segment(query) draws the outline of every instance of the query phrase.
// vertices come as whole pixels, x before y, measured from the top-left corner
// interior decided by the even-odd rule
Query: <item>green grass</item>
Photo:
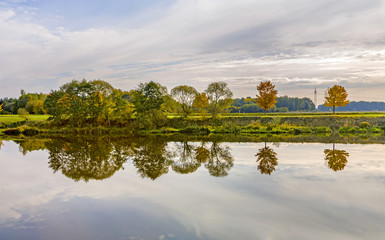
[[[289,112],[287,113],[266,113],[266,117],[328,117],[332,116],[341,117],[385,117],[385,112],[338,112],[334,114],[330,112]],[[220,115],[223,118],[232,118],[253,117],[265,117],[264,113],[224,113]],[[202,117],[197,113],[193,113],[188,116],[188,119],[199,119]],[[171,119],[174,118],[178,118],[182,115],[175,113],[169,113],[167,117]],[[206,119],[210,119],[211,115],[206,113]]]
[[[7,125],[12,123],[25,121],[24,118],[23,118],[18,115],[0,115],[0,123],[7,124]],[[43,121],[47,120],[50,116],[51,115],[29,115],[29,120],[32,121]]]

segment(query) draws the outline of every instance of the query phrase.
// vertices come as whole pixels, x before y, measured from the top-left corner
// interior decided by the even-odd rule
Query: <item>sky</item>
[[[102,79],[123,90],[135,89],[142,82],[156,81],[169,89],[181,85],[190,85],[203,92],[211,82],[222,81],[226,82],[236,97],[255,97],[257,91],[256,86],[262,81],[270,80],[276,87],[279,96],[304,97],[314,98],[314,89],[318,88],[317,102],[322,103],[325,90],[336,84],[344,86],[349,94],[348,99],[354,101],[385,101],[385,0],[257,0],[97,0],[0,0],[0,97],[19,97],[21,89],[31,92],[47,93],[72,80],[86,80]]]

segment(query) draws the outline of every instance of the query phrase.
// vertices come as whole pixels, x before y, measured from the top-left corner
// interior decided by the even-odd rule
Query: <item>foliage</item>
[[[261,82],[257,87],[259,94],[255,95],[257,96],[256,102],[258,105],[260,107],[267,111],[274,106],[277,101],[277,96],[278,92],[279,91],[275,90],[275,85],[274,85],[269,81],[265,81],[267,82]]]
[[[164,88],[159,84],[152,81],[151,82],[145,83],[140,83],[137,90],[135,90],[131,92],[133,100],[134,105],[138,112],[142,114],[148,111],[156,109],[160,109],[160,108],[164,101],[163,96],[167,94],[164,92]]]
[[[233,101],[231,98],[233,94],[232,94],[231,90],[227,87],[227,83],[223,82],[216,82],[209,84],[209,85],[205,92],[209,101],[208,109],[211,114],[212,114],[214,118],[219,114],[223,112],[229,108]]]
[[[193,104],[194,100],[198,94],[197,90],[194,87],[183,85],[175,87],[171,91],[171,95],[180,105],[181,111],[184,117],[186,117],[192,112]]]
[[[29,114],[27,110],[23,108],[19,108],[18,111],[18,115],[26,120],[29,120]]]
[[[315,110],[315,106],[311,99],[305,97],[301,98],[284,96],[282,97],[277,97],[277,101],[275,105],[271,109],[270,107],[270,112],[291,112],[296,111],[309,112]],[[233,103],[231,107],[231,113],[251,113],[264,112],[265,110],[260,107],[255,103],[256,99],[252,98],[235,98]],[[252,99],[252,102],[249,100]]]
[[[327,94],[325,97],[325,101],[324,106],[327,107],[332,107],[333,111],[333,115],[335,113],[335,109],[336,107],[345,106],[350,103],[348,99],[347,101],[347,97],[348,95],[344,87],[338,85],[334,85],[333,87],[328,89]]]
[[[201,117],[202,121],[205,117],[206,109],[209,104],[209,101],[205,93],[201,93],[196,95],[194,100],[193,103],[193,107],[199,109],[199,110]]]
[[[70,125],[79,127],[88,124],[101,126],[99,125],[111,125],[111,120],[121,125],[134,117],[134,106],[123,97],[124,93],[121,90],[115,89],[108,83],[101,80],[88,81],[84,80],[80,81],[75,81],[62,85],[59,90],[51,91],[44,104],[49,114],[51,114],[55,122],[62,123],[68,122]]]

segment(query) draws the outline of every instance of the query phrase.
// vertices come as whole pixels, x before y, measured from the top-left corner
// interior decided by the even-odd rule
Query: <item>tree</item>
[[[192,112],[193,104],[195,98],[198,93],[196,89],[193,87],[185,85],[181,85],[176,87],[171,90],[171,94],[174,99],[178,102],[179,102],[183,116],[186,117]]]
[[[209,105],[209,101],[205,93],[201,93],[196,95],[193,103],[193,107],[199,109],[201,115],[202,121],[205,117],[205,114],[207,106]]]
[[[3,103],[1,104],[0,105],[0,112],[4,111],[3,110],[2,105],[3,107]]]
[[[27,110],[23,108],[19,108],[18,111],[18,115],[26,120],[26,121],[30,119],[29,114]]]
[[[347,96],[348,96],[347,92],[344,87],[338,85],[334,85],[333,87],[328,89],[325,97],[325,101],[324,106],[327,107],[332,107],[333,109],[333,114],[335,114],[335,108],[338,107],[342,106],[343,107],[350,103],[349,102],[349,100],[347,100]]]
[[[233,101],[232,98],[232,94],[231,90],[227,87],[227,83],[223,82],[216,82],[209,84],[208,88],[205,91],[209,100],[209,104],[208,106],[209,112],[213,115],[214,119],[216,116],[224,111],[230,107]]]
[[[259,107],[263,108],[265,111],[265,115],[268,110],[274,106],[277,101],[277,96],[278,92],[279,91],[275,90],[275,85],[274,85],[269,81],[265,81],[267,82],[261,82],[257,87],[259,94],[256,95],[257,99],[255,100]]]
[[[130,94],[131,95],[133,104],[134,104],[138,114],[137,118],[138,120],[139,128],[144,128],[148,129],[154,127],[159,127],[164,126],[167,121],[167,116],[163,110],[165,108],[163,104],[167,95],[167,88],[162,86],[159,84],[152,81],[147,83],[140,83],[138,89],[131,91]]]
[[[108,83],[101,80],[87,81],[85,80],[79,81],[75,81],[65,84],[58,90],[52,91],[47,97],[44,103],[44,106],[52,116],[55,122],[59,123],[63,123],[67,122],[74,126],[83,126],[87,124],[91,124],[91,126],[100,125],[111,125],[112,120],[120,125],[133,118],[134,108],[132,104],[127,99],[123,98],[124,94],[121,90],[115,89]]]

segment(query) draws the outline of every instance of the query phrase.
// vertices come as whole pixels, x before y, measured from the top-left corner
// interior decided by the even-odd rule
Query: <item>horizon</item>
[[[383,69],[385,62],[385,33],[383,29],[385,12],[385,1],[381,0],[338,2],[327,0],[317,2],[298,0],[288,2],[282,0],[264,1],[174,0],[87,1],[5,0],[0,3],[0,53],[2,57],[0,61],[0,97],[19,97],[21,89],[31,92],[47,93],[74,79],[101,79],[120,89],[135,89],[140,82],[156,81],[170,89],[180,85],[194,86],[200,92],[206,89],[209,83],[220,81],[226,82],[236,98],[256,95],[258,82],[269,80],[275,85],[279,95],[314,99],[314,87],[318,92],[318,103],[322,102],[325,89],[334,85],[345,86],[350,101],[384,102],[385,76]]]

